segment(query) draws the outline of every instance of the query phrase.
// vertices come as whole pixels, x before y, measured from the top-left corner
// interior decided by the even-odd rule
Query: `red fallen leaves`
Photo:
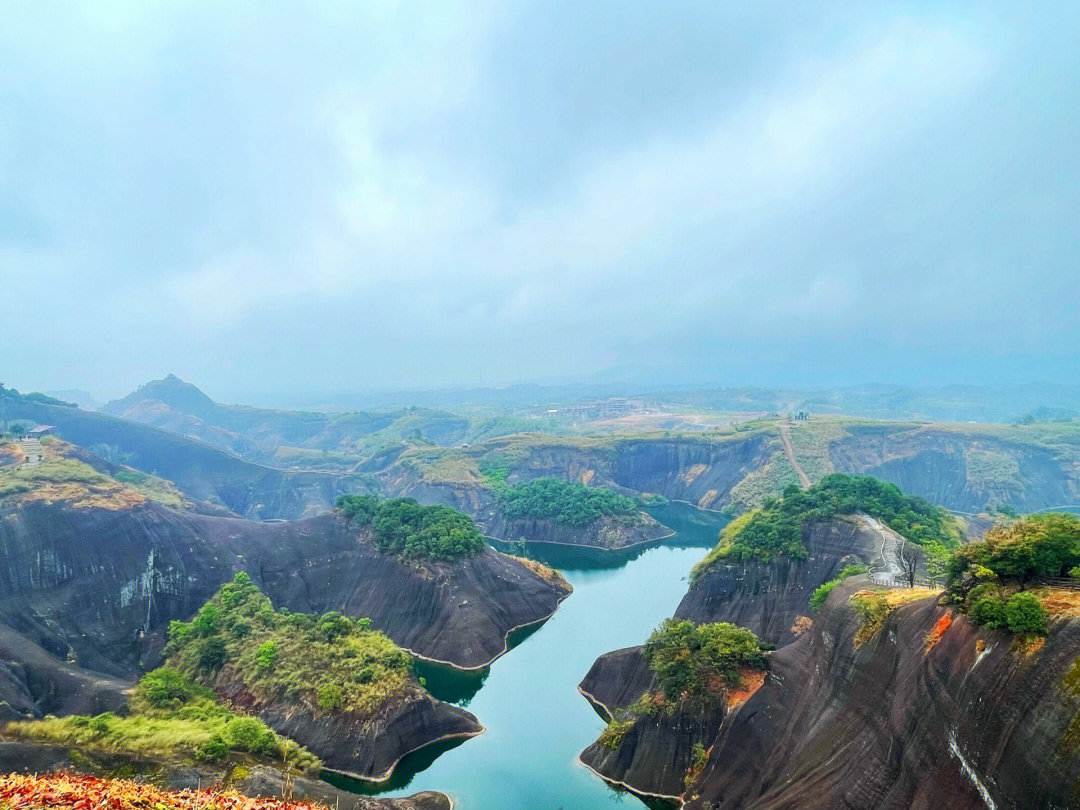
[[[0,776],[0,807],[7,805],[13,810],[44,808],[59,810],[326,810],[322,805],[269,798],[250,798],[235,792],[216,789],[165,791],[154,786],[120,779],[107,779],[68,773],[51,773],[39,775],[8,774]]]
[[[927,652],[933,648],[943,636],[950,627],[953,622],[953,615],[952,611],[946,611],[937,621],[932,629],[927,635],[925,639],[925,648]]]

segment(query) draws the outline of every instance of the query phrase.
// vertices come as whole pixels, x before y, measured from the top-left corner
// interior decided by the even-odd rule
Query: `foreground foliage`
[[[852,476],[840,473],[828,475],[805,492],[790,486],[779,499],[768,499],[760,509],[745,514],[724,528],[720,542],[694,570],[697,574],[724,558],[770,562],[779,558],[802,560],[808,555],[802,537],[804,527],[842,515],[864,513],[880,520],[909,540],[924,546],[947,547],[957,544],[957,532],[947,511],[919,497],[907,495],[895,485],[869,476]]]
[[[740,669],[762,669],[766,668],[766,659],[757,636],[748,629],[724,622],[697,624],[686,620],[667,619],[651,634],[644,647],[645,658],[657,676],[659,686],[669,701],[703,697],[710,693],[717,693],[740,684]]]
[[[130,714],[121,717],[109,711],[95,716],[74,715],[10,723],[2,729],[7,736],[72,747],[81,751],[92,750],[165,760],[191,758],[217,762],[232,753],[249,754],[279,764],[283,761],[306,773],[318,772],[320,760],[293,741],[276,734],[257,718],[239,715],[220,705],[210,690],[195,683],[174,669],[161,668],[143,676],[130,701]]]
[[[383,500],[371,495],[341,495],[335,501],[335,505],[350,520],[361,525],[370,525],[373,529],[376,546],[382,551],[401,555],[406,558],[423,558],[447,560],[478,553],[485,547],[484,539],[471,517],[448,506],[422,506],[413,498],[403,498]]]
[[[419,688],[411,676],[411,657],[380,632],[371,630],[370,619],[353,620],[334,611],[319,615],[275,611],[269,599],[259,591],[246,573],[238,573],[232,582],[223,586],[189,623],[174,621],[170,627],[170,643],[166,650],[169,665],[188,677],[209,685],[217,672],[226,666],[262,699],[284,698],[328,711],[342,710],[366,714],[376,713],[388,700]]]
[[[249,798],[233,791],[216,789],[169,791],[150,785],[122,779],[107,779],[68,773],[53,773],[38,775],[12,774],[0,775],[0,806],[10,805],[13,810],[20,808],[41,808],[45,810],[82,810],[87,807],[102,810],[133,810],[138,807],[150,810],[282,810],[325,810],[324,805],[272,798]]]
[[[578,527],[590,525],[602,517],[637,518],[641,509],[638,502],[634,499],[602,487],[590,487],[578,482],[572,482],[556,478],[540,478],[496,489],[500,508],[504,517],[510,520],[521,519],[549,519],[559,524]]]

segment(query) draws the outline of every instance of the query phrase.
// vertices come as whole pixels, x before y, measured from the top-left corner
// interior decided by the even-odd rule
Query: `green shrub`
[[[1045,635],[1047,628],[1047,614],[1045,609],[1035,596],[1026,592],[1020,592],[1012,596],[1005,605],[1005,621],[1010,631],[1016,634],[1033,635]]]
[[[200,610],[192,622],[192,626],[195,633],[204,637],[213,635],[217,628],[217,624],[220,614],[220,609],[210,603],[206,603]]]
[[[747,629],[723,622],[697,625],[689,621],[667,619],[651,634],[644,647],[645,658],[657,676],[659,685],[665,695],[675,701],[685,697],[696,698],[706,696],[714,679],[720,679],[727,687],[739,684],[739,668],[763,669],[767,664],[757,636]]]
[[[193,629],[191,624],[176,620],[172,620],[169,625],[168,634],[170,641],[176,644],[184,644],[190,639]]]
[[[237,638],[242,638],[251,632],[251,627],[248,623],[240,621],[235,623],[230,629],[230,633]]]
[[[148,673],[141,678],[138,685],[138,693],[152,706],[160,708],[178,705],[189,701],[197,695],[206,691],[201,690],[184,675],[174,669],[167,667],[160,667]]]
[[[320,708],[331,711],[340,708],[343,702],[343,693],[341,687],[335,684],[327,684],[319,688],[318,693],[317,702]]]
[[[610,750],[618,750],[624,736],[633,727],[633,721],[629,720],[619,721],[611,720],[601,733],[597,742],[604,747]]]
[[[223,737],[231,749],[266,755],[274,753],[276,746],[275,736],[259,719],[252,717],[235,717],[226,724]]]
[[[198,646],[198,664],[203,670],[215,671],[225,663],[227,656],[227,650],[223,640],[216,637],[202,639]]]
[[[265,672],[272,669],[277,659],[278,653],[277,644],[273,641],[266,641],[257,648],[255,658],[257,669],[261,672]]]
[[[223,759],[229,753],[229,747],[219,734],[214,734],[197,748],[195,755],[197,759],[213,762],[217,762]]]
[[[1006,606],[1002,600],[989,596],[984,596],[974,601],[969,611],[969,617],[973,624],[994,628],[1006,627]]]
[[[867,572],[867,566],[859,564],[850,564],[843,569],[836,577],[824,583],[813,592],[809,600],[809,605],[812,611],[818,611],[824,604],[827,600],[833,589],[848,577],[857,575]]]

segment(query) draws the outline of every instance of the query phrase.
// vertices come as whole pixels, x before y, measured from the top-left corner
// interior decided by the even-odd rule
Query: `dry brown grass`
[[[1080,617],[1080,591],[1061,588],[1040,588],[1032,591],[1032,592],[1040,601],[1049,615],[1061,617]]]
[[[762,670],[747,669],[745,668],[740,671],[740,678],[741,682],[738,688],[728,690],[725,695],[725,702],[729,710],[735,709],[751,698],[763,685],[766,679],[766,672]]]
[[[570,585],[560,572],[537,561],[524,557],[513,555],[506,555],[517,561],[546,582],[554,586],[570,590]]]

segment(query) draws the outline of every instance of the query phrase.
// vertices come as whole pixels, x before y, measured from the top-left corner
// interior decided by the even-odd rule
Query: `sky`
[[[421,389],[544,381],[785,385],[1012,383],[1080,378],[1080,60],[1076,59],[1080,5],[1011,3],[529,2],[125,3],[7,3],[0,33],[0,380],[21,390],[86,389],[105,400],[172,371],[223,401],[289,401],[304,393]]]

